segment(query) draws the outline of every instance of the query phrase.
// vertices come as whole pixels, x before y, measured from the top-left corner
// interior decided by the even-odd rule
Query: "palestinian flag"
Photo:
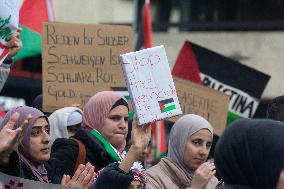
[[[130,100],[130,97],[127,87],[111,87],[111,91],[112,90],[118,93],[124,97],[126,98],[124,99]]]
[[[133,24],[135,33],[136,33],[136,40],[135,49],[136,51],[144,48],[151,48],[153,44],[152,35],[152,28],[151,9],[151,5],[150,0],[145,0],[143,7],[142,15],[140,15],[141,13],[139,8],[139,3],[143,3],[143,1],[135,1],[136,12],[136,16],[135,21]],[[166,155],[167,149],[166,133],[165,128],[165,124],[163,120],[159,121],[157,121],[151,124],[152,130],[152,140],[154,147],[154,160],[157,160],[165,155]],[[139,19],[142,17],[142,20]]]
[[[135,51],[137,51],[143,49],[150,48],[153,46],[152,33],[152,26],[151,9],[151,5],[150,0],[145,0],[144,2],[142,1],[134,1],[135,16],[134,20],[133,25],[135,40],[135,48],[134,46]],[[141,7],[143,7],[141,12]]]
[[[123,96],[128,102],[128,104],[130,108],[130,111],[131,109],[131,103],[130,99],[131,101],[130,97],[127,87],[111,87],[111,90],[116,92]],[[135,112],[131,111],[129,113],[129,120],[133,120],[134,114],[134,113]]]
[[[150,0],[145,0],[145,3],[143,9],[143,15],[142,19],[143,29],[143,47],[146,48],[151,48],[153,46],[152,33],[152,24],[151,13]]]
[[[165,129],[165,124],[163,120],[159,121],[154,122],[151,126],[152,128],[152,134],[153,132],[152,139],[152,144],[154,147],[154,151],[153,156],[154,154],[154,160],[158,160],[158,159],[166,156],[167,150],[166,134]]]
[[[203,85],[207,86],[216,90],[224,93],[230,95],[229,111],[227,123],[228,124],[234,120],[243,117],[253,117],[256,110],[259,104],[260,99],[263,92],[270,78],[270,76],[224,56],[214,52],[210,50],[188,41],[186,41],[182,52],[188,54],[186,55],[196,58],[192,61],[197,62],[200,71],[200,75],[202,80]],[[187,65],[190,62],[182,61],[177,61],[173,69],[179,69],[185,66],[188,68],[183,71],[186,72],[191,73]],[[181,76],[182,78],[187,79]]]
[[[6,46],[5,46],[8,40],[6,39],[12,35],[14,31],[16,31],[18,27],[19,11],[19,3],[17,0],[13,0],[5,1],[2,0],[0,3],[0,11],[1,9],[0,16],[0,66],[9,53],[9,48]]]
[[[173,98],[168,98],[170,99],[167,99],[159,101],[158,102],[161,112],[162,113],[170,111],[176,109],[176,108]]]
[[[42,40],[41,33],[41,26],[42,22],[53,21],[52,14],[52,0],[21,0],[19,15],[19,19],[20,27],[24,29],[21,33],[21,38],[23,45],[21,49],[14,58],[15,62],[6,83],[1,92],[1,96],[3,96],[23,99],[27,105],[31,105],[32,102],[36,95],[42,92],[42,88],[41,57]],[[39,64],[33,64],[34,62]]]
[[[21,38],[23,45],[23,46],[19,52],[14,58],[15,61],[23,59],[29,57],[39,55],[41,54],[42,48],[41,25],[43,22],[52,21],[54,20],[54,15],[53,11],[52,0],[24,0],[22,6],[21,5],[19,16],[19,20],[20,26],[23,30],[21,33]]]

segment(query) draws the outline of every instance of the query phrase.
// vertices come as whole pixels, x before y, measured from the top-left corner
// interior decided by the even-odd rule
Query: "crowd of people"
[[[267,110],[267,119],[241,119],[234,122],[224,130],[215,147],[216,141],[213,141],[214,131],[212,126],[207,120],[200,116],[192,114],[185,114],[175,122],[170,133],[167,156],[161,159],[155,166],[146,166],[145,162],[151,148],[151,124],[137,126],[135,115],[133,120],[129,120],[129,107],[126,99],[118,93],[111,91],[101,91],[91,97],[82,110],[77,107],[65,107],[55,111],[49,115],[41,111],[41,96],[35,99],[34,107],[24,106],[15,107],[7,112],[0,124],[0,172],[10,175],[45,183],[59,184],[70,187],[98,189],[116,188],[127,189],[141,188],[156,189],[211,189],[215,188],[234,189],[284,189],[284,127],[283,123],[284,117],[284,97],[282,96],[274,99]],[[8,38],[7,46],[11,50],[8,56],[0,68],[0,87],[8,76],[12,58],[21,47],[20,33],[21,28]]]

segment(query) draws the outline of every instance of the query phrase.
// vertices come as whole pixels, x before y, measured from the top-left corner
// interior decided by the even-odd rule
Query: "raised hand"
[[[150,141],[151,137],[151,131],[150,122],[149,124],[145,124],[140,126],[137,126],[136,121],[136,117],[134,117],[132,124],[131,141],[132,143],[131,147],[136,148],[134,149],[138,152],[136,153],[142,153],[144,150],[148,145]]]
[[[31,115],[29,114],[21,127],[14,129],[16,123],[19,117],[20,116],[18,112],[15,112],[7,123],[2,129],[0,132],[0,164],[3,165],[4,165],[9,163],[9,158],[12,152],[15,151],[22,140],[25,132],[27,129],[28,128],[31,117]]]
[[[206,162],[202,164],[201,164],[195,172],[193,178],[191,188],[194,189],[205,189],[206,187],[206,186],[210,180],[215,174],[216,172],[214,163]]]
[[[130,169],[135,161],[137,161],[139,157],[143,152],[144,150],[148,145],[150,141],[151,135],[151,130],[150,123],[145,125],[137,126],[136,121],[136,117],[134,117],[132,125],[131,141],[132,143],[130,148],[126,156],[121,162],[119,166],[120,169],[127,173]]]
[[[89,163],[85,164],[87,165],[80,164],[73,177],[71,179],[69,175],[63,175],[63,177],[61,181],[61,185],[70,187],[85,188],[89,188],[92,183],[93,179],[92,180],[94,173],[94,166],[93,166]]]
[[[20,28],[10,36],[9,35],[8,40],[6,44],[5,44],[9,49],[9,53],[7,57],[7,58],[10,62],[12,59],[18,52],[21,48],[22,46],[22,42],[20,38],[20,33],[22,32],[22,28]]]

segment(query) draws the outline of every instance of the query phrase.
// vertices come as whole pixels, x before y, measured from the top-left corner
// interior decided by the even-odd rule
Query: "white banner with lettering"
[[[41,188],[42,189],[48,188],[49,189],[71,189],[70,187],[66,187],[56,184],[51,184],[35,181],[30,180],[16,177],[10,176],[0,172],[0,189],[37,189]]]

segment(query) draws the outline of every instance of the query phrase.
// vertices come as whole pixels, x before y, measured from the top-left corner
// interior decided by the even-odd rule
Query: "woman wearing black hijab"
[[[216,147],[214,156],[216,168],[225,183],[224,189],[279,189],[279,182],[280,174],[284,166],[284,124],[280,122],[266,119],[242,119],[235,122],[225,129],[224,133],[219,140]]]

